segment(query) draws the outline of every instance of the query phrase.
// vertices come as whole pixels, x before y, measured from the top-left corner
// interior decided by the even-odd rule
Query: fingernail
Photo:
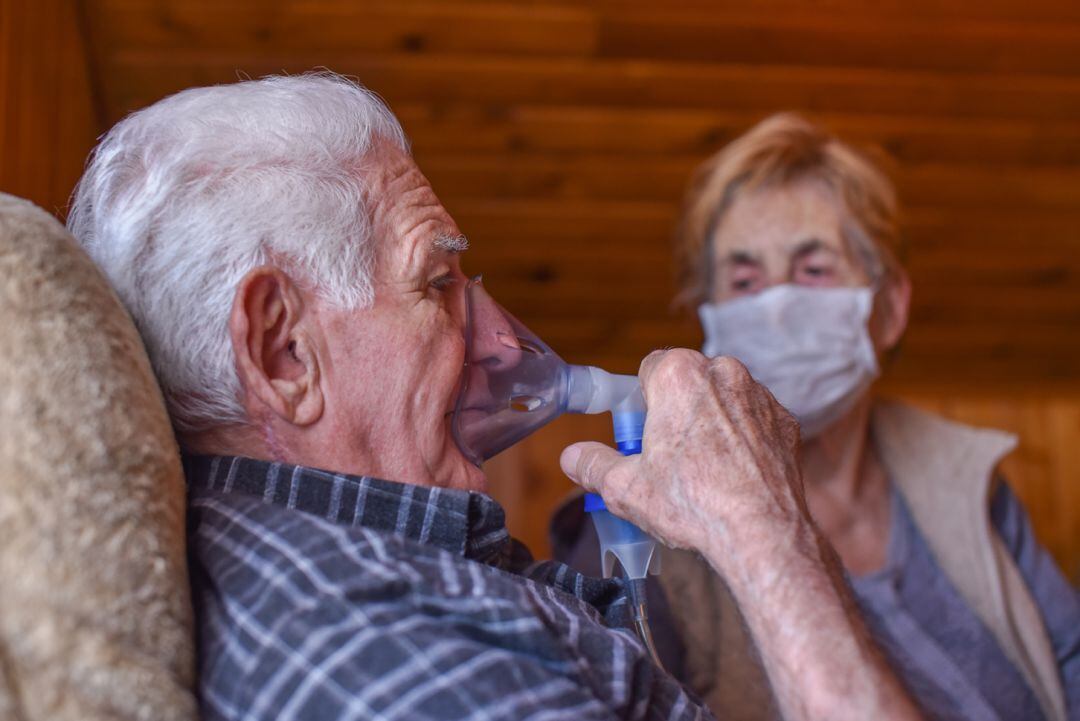
[[[560,464],[563,471],[571,480],[577,482],[576,472],[577,466],[581,451],[578,447],[572,445],[564,449],[560,457]]]

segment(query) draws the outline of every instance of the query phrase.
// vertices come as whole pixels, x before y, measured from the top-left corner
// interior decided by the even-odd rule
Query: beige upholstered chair
[[[23,200],[0,194],[0,719],[21,721],[85,719],[195,720],[192,624],[184,547],[184,492],[178,453],[160,394],[135,327],[99,272],[54,218]]]

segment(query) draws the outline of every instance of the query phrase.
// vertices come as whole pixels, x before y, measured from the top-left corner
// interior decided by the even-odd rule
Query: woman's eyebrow
[[[818,238],[811,238],[798,243],[791,255],[795,258],[801,258],[819,251],[824,251],[838,256],[837,250]]]
[[[722,265],[756,265],[760,264],[760,260],[751,252],[743,250],[733,250],[726,255],[721,262]]]

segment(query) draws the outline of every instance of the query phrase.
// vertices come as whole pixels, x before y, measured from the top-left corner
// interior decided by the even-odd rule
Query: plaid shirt
[[[622,582],[586,577],[557,562],[534,563],[526,548],[509,537],[501,507],[486,495],[329,473],[309,468],[234,457],[189,457],[184,460],[189,489],[189,537],[193,594],[199,629],[200,694],[204,719],[394,719],[423,720],[626,719],[699,719],[712,717],[679,683],[653,665],[627,624],[627,605]]]

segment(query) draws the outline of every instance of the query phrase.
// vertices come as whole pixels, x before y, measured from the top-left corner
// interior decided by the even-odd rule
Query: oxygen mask
[[[475,276],[466,286],[466,356],[462,379],[452,421],[452,431],[458,447],[470,461],[478,465],[524,438],[564,413],[598,413],[623,410],[644,416],[644,405],[636,376],[615,375],[594,367],[568,365],[538,337],[498,304],[487,292],[480,276]]]

